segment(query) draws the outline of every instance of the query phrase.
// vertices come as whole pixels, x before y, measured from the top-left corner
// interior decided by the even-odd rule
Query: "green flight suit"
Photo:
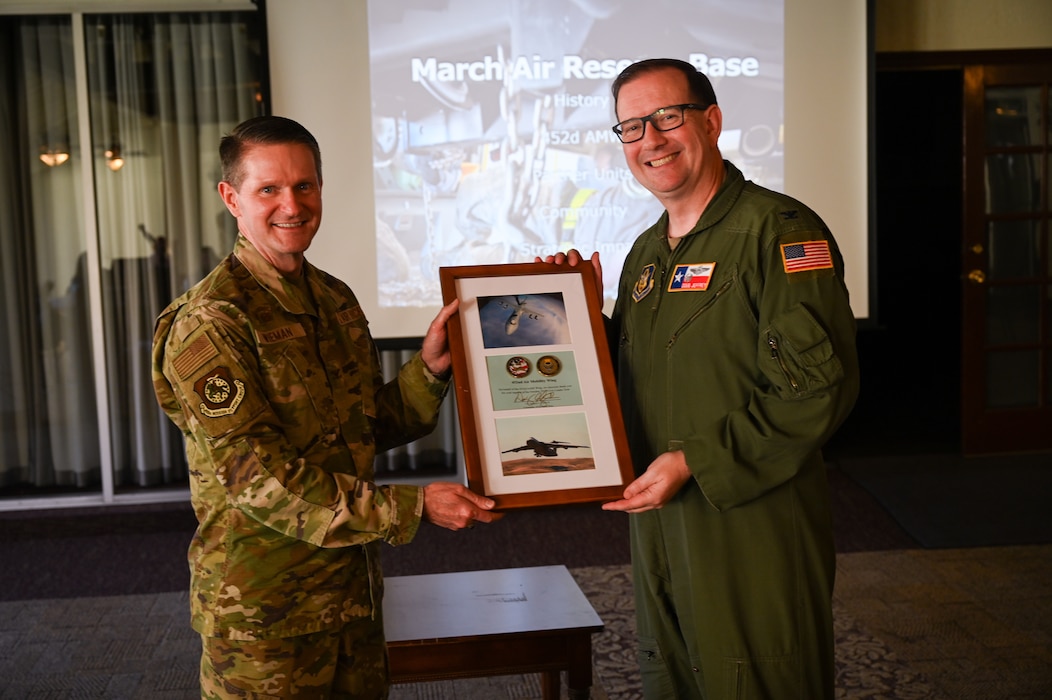
[[[859,391],[854,321],[843,279],[842,257],[830,232],[817,215],[797,201],[748,182],[734,165],[726,163],[727,178],[693,230],[672,251],[667,240],[667,214],[638,238],[625,261],[611,324],[617,346],[619,391],[635,468],[640,473],[664,451],[682,450],[693,478],[664,508],[630,516],[641,666],[647,698],[758,698],[810,700],[832,698],[834,669],[831,605],[835,566],[828,484],[820,448],[849,413]]]
[[[382,583],[378,543],[403,544],[413,539],[422,519],[422,489],[415,486],[377,486],[374,482],[374,454],[431,432],[449,382],[432,377],[417,354],[385,385],[366,319],[349,287],[305,261],[301,285],[288,281],[241,235],[232,254],[195,287],[173,302],[157,320],[154,341],[153,376],[157,397],[166,414],[183,431],[189,465],[191,498],[199,525],[189,549],[192,625],[203,636],[245,641],[299,637],[366,620],[381,624]]]

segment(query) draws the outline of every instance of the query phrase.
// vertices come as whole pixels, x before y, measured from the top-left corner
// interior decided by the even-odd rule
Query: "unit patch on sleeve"
[[[705,263],[681,264],[675,266],[668,287],[668,292],[691,291],[703,291],[708,288],[716,263]]]
[[[790,274],[810,270],[830,269],[834,267],[828,240],[817,240],[804,242],[784,244],[781,247],[784,268],[785,272]]]
[[[199,407],[203,415],[213,418],[232,415],[241,403],[245,395],[245,386],[243,381],[233,378],[229,369],[225,367],[217,367],[198,380],[194,385],[194,390],[202,400]]]

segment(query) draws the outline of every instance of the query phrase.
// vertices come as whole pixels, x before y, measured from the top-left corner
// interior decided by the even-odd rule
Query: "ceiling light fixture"
[[[53,167],[61,165],[68,161],[70,157],[69,153],[63,150],[56,150],[46,147],[42,147],[39,157],[42,162],[49,167]]]
[[[115,172],[121,169],[124,164],[124,160],[121,155],[119,147],[115,146],[104,152],[107,159],[107,165],[111,171]]]

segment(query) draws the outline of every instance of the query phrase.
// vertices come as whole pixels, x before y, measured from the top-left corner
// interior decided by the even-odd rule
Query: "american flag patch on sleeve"
[[[198,369],[211,359],[219,355],[219,351],[207,334],[202,334],[189,346],[184,349],[172,360],[172,365],[180,378],[184,380],[188,378]]]
[[[824,240],[817,240],[798,243],[783,244],[781,247],[784,267],[786,273],[794,273],[803,271],[834,268],[828,241]]]

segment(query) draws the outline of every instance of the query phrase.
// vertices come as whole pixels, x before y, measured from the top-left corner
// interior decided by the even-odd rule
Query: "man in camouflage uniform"
[[[280,117],[258,117],[239,125],[219,146],[224,171],[219,193],[240,227],[233,253],[202,281],[164,310],[155,327],[153,375],[159,403],[185,435],[192,501],[199,525],[190,547],[192,625],[202,636],[201,684],[203,698],[329,697],[386,698],[388,681],[382,614],[383,587],[378,549],[381,541],[394,545],[411,542],[423,518],[453,530],[496,519],[492,502],[453,482],[425,486],[376,486],[372,466],[375,453],[431,432],[448,385],[450,366],[445,324],[457,305],[447,305],[429,327],[421,350],[385,385],[363,313],[349,287],[305,261],[304,255],[321,223],[321,159],[316,139],[300,124]]]

